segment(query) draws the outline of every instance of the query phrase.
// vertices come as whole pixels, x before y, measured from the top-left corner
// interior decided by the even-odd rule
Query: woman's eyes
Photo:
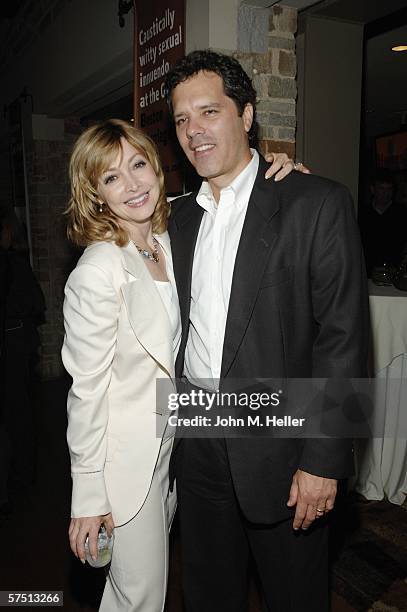
[[[106,185],[111,183],[118,179],[118,175],[109,175],[105,177],[104,176],[103,183]],[[134,162],[132,165],[133,169],[140,169],[145,167],[146,165],[146,161],[142,160],[141,160]]]

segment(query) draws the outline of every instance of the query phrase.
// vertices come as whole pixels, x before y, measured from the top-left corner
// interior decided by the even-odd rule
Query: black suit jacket
[[[329,180],[294,172],[281,182],[263,179],[268,164],[260,157],[259,169],[249,202],[236,258],[224,341],[221,374],[221,389],[227,389],[227,381],[232,379],[277,378],[323,378],[362,377],[366,375],[368,335],[368,298],[364,264],[352,200],[346,188]],[[236,492],[241,508],[248,520],[259,523],[272,523],[288,517],[293,511],[286,506],[293,474],[298,468],[325,477],[344,478],[353,472],[352,448],[349,441],[334,439],[276,439],[252,437],[226,440],[231,471]],[[177,377],[182,376],[185,350],[188,335],[193,255],[203,212],[194,193],[174,201],[169,227],[182,321],[183,335],[176,365]]]

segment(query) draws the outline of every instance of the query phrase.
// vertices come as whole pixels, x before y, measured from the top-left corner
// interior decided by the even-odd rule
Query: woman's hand
[[[272,164],[265,174],[265,178],[268,179],[274,176],[274,180],[278,181],[286,177],[293,170],[299,171],[306,174],[311,174],[310,170],[300,162],[296,163],[284,153],[274,153],[272,152],[265,155],[265,160]]]
[[[69,531],[68,530],[71,550],[79,560],[84,564],[86,559],[84,546],[87,535],[89,537],[89,550],[93,559],[96,560],[97,556],[97,540],[100,527],[104,524],[108,536],[110,537],[114,528],[112,513],[101,516],[90,517],[72,518],[70,522]]]

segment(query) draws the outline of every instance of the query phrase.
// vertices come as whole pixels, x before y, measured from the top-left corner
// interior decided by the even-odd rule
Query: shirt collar
[[[255,149],[250,149],[252,158],[247,165],[232,182],[230,185],[222,189],[220,193],[222,199],[222,194],[227,191],[231,191],[233,195],[233,199],[237,203],[238,207],[242,207],[247,204],[248,198],[240,197],[247,193],[249,197],[257,174],[259,163],[259,155]],[[217,206],[214,198],[213,193],[208,181],[204,180],[202,183],[196,198],[197,203],[205,210],[212,214],[216,214]]]
[[[376,204],[374,197],[372,201],[372,206],[376,212],[380,215],[386,212],[391,206],[393,202],[391,200],[387,203],[385,207],[377,207]]]

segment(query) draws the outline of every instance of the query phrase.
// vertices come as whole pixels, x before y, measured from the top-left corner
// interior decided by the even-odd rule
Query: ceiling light
[[[407,45],[400,45],[392,47],[392,51],[398,52],[407,51]]]

